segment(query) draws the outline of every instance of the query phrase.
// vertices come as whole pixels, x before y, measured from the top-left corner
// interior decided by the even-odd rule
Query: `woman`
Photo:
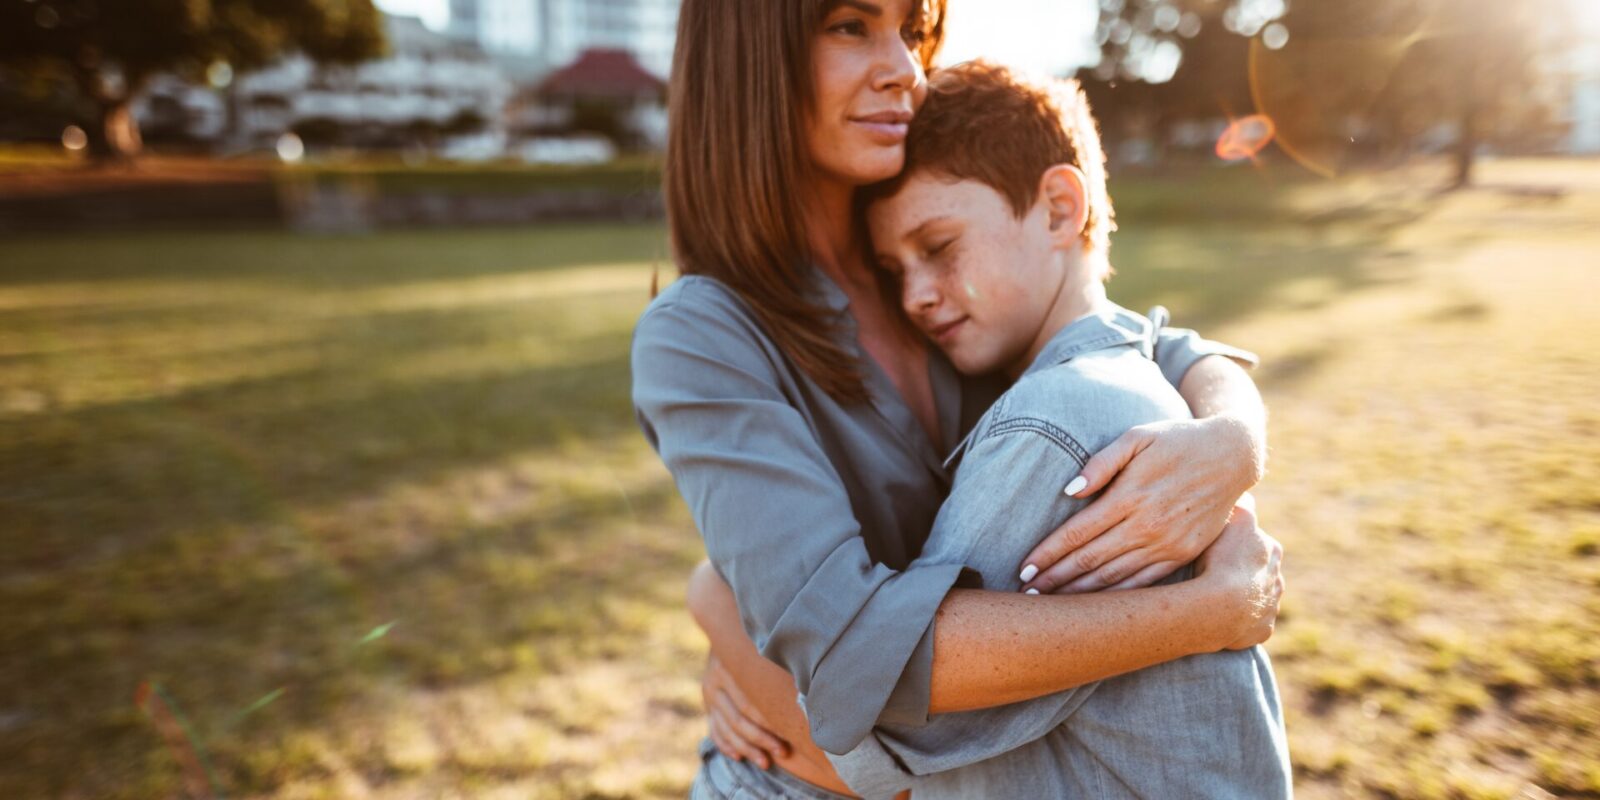
[[[868,262],[851,201],[857,188],[895,175],[903,164],[905,127],[924,93],[924,72],[942,38],[944,3],[903,0],[685,0],[680,13],[665,186],[674,251],[684,277],[663,292],[638,323],[633,350],[634,401],[641,424],[689,503],[716,570],[697,572],[691,606],[713,641],[707,693],[717,747],[705,746],[695,796],[837,797],[847,790],[816,747],[841,755],[859,746],[872,726],[1032,698],[1198,652],[1253,645],[1269,636],[1281,589],[1276,545],[1243,513],[1224,528],[1236,499],[1258,478],[1264,435],[1259,398],[1239,367],[1222,357],[1200,357],[1210,346],[1180,332],[1166,333],[1157,352],[1199,421],[1135,430],[1085,467],[1092,493],[1122,475],[1093,506],[1040,546],[1029,585],[1044,592],[1118,585],[1128,592],[1027,597],[955,588],[959,567],[912,565],[948,482],[941,460],[1003,387],[959,378],[904,322],[895,295]],[[1184,584],[1144,588],[1202,553],[1202,575]],[[1185,504],[1140,503],[1144,497],[1183,497]]]

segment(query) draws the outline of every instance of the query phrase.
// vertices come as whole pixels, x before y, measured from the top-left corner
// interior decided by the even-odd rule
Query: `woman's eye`
[[[927,255],[931,257],[939,255],[949,248],[955,241],[954,237],[932,246],[927,251]]]
[[[865,23],[860,20],[848,20],[833,25],[828,30],[853,36],[864,36],[868,32]]]
[[[904,29],[902,32],[902,36],[906,43],[913,47],[919,47],[924,44],[928,37],[927,33],[921,26]]]

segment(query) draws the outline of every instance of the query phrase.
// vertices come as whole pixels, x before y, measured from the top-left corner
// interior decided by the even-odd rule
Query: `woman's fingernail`
[[[1024,583],[1030,581],[1039,573],[1039,569],[1034,564],[1027,564],[1021,571],[1019,578]]]
[[[1040,593],[1038,589],[1034,588],[1029,588],[1024,594],[1031,595],[1039,595]]]
[[[1076,477],[1065,487],[1064,494],[1068,496],[1075,496],[1087,486],[1088,480],[1081,475]]]

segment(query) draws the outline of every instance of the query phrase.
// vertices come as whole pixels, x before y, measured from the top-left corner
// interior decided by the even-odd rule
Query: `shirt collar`
[[[1066,325],[1052,337],[1026,371],[1023,376],[1060,364],[1085,353],[1116,346],[1133,345],[1147,358],[1153,357],[1154,339],[1157,332],[1151,320],[1108,301],[1100,310],[1080,318]]]
[[[808,294],[808,298],[818,305],[836,314],[844,313],[850,306],[849,299],[842,289],[821,269],[813,265],[809,270],[811,275],[810,280],[811,284]]]

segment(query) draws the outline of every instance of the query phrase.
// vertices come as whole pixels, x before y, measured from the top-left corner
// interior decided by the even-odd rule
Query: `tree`
[[[263,66],[288,51],[299,50],[320,61],[354,62],[380,55],[384,47],[381,17],[370,0],[0,0],[0,65],[33,76],[51,76],[71,81],[81,96],[93,104],[97,119],[89,126],[90,150],[98,157],[129,157],[141,148],[138,126],[131,112],[132,100],[154,74],[170,71],[197,80],[214,68],[241,71]]]
[[[1320,131],[1281,126],[1310,150],[1322,149],[1324,159],[1361,133],[1407,143],[1442,125],[1453,128],[1454,187],[1470,185],[1478,149],[1486,142],[1508,143],[1538,134],[1553,100],[1544,60],[1562,47],[1561,19],[1567,8],[1561,0],[1295,0],[1282,22],[1293,38],[1278,52],[1256,51],[1253,55],[1253,79],[1264,113],[1297,108],[1326,122]],[[1299,74],[1304,80],[1284,80]]]
[[[1453,128],[1454,185],[1469,185],[1477,151],[1485,141],[1509,142],[1529,137],[1548,124],[1553,93],[1542,60],[1562,47],[1563,20],[1576,0],[1101,0],[1102,63],[1094,73],[1099,79],[1169,84],[1171,89],[1151,91],[1145,101],[1163,105],[1166,116],[1194,113],[1193,103],[1212,94],[1236,98],[1236,87],[1247,86],[1253,108],[1276,122],[1279,144],[1304,165],[1325,173],[1335,173],[1357,148],[1401,153],[1430,132]],[[1237,47],[1214,35],[1217,25],[1249,40],[1247,65],[1241,70]]]
[[[1253,109],[1249,80],[1249,36],[1256,34],[1283,11],[1283,2],[1255,0],[1101,0],[1101,19],[1096,35],[1102,52],[1099,64],[1078,73],[1104,126],[1147,134],[1158,148],[1165,146],[1176,123],[1249,115]]]
[[[1147,135],[1159,149],[1170,140],[1173,127],[1181,122],[1239,117],[1252,113],[1253,105],[1248,78],[1249,40],[1212,19],[1185,27],[1180,60],[1165,81],[1153,82],[1142,74],[1142,67],[1125,61],[1105,60],[1097,67],[1081,70],[1078,76],[1104,129]]]

